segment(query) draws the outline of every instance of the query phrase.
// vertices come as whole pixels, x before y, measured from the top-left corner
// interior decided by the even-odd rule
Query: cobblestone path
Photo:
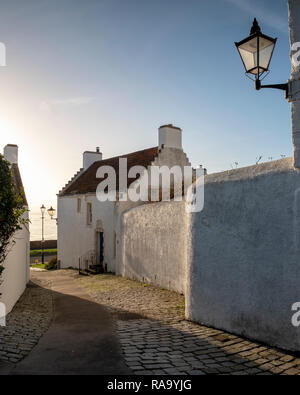
[[[112,275],[80,276],[73,270],[62,270],[58,272],[35,272],[33,275],[35,283],[42,286],[30,285],[8,317],[6,327],[0,327],[0,361],[17,363],[29,353],[50,325],[53,312],[51,291],[46,288],[59,277],[70,277],[96,302],[104,306],[112,316],[122,348],[123,357],[129,369],[137,374],[172,374],[176,375],[185,374],[191,375],[216,374],[268,375],[273,374],[300,375],[300,358],[287,352],[270,347],[221,331],[186,321],[184,317],[184,297],[176,293]]]
[[[119,277],[110,275],[99,275],[90,277],[77,277],[81,284],[95,300],[108,308],[117,317],[118,333],[121,341],[124,357],[128,366],[137,374],[179,374],[200,375],[207,374],[268,375],[275,374],[300,375],[300,359],[288,353],[250,341],[228,333],[189,322],[184,319],[184,297],[176,293]]]
[[[7,315],[5,327],[0,327],[0,361],[7,362],[16,363],[23,359],[33,348],[37,343],[40,338],[48,328],[51,322],[52,316],[52,300],[51,291],[44,287],[48,284],[43,281],[39,283],[40,287],[30,283],[24,293],[19,300],[12,311]]]

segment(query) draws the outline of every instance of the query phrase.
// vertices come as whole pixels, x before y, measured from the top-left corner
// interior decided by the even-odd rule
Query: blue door
[[[103,232],[100,232],[99,235],[99,263],[102,264],[104,260],[104,236]]]

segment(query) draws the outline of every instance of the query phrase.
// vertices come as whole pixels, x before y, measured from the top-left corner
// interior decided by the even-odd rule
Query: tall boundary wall
[[[142,205],[129,210],[122,215],[120,231],[121,235],[121,262],[116,273],[128,278],[152,284],[182,293],[185,293],[186,278],[186,248],[187,219],[185,215],[185,206],[184,202],[163,202]]]
[[[120,231],[121,252],[119,270],[119,274],[132,279],[150,283],[186,294],[186,317],[190,320],[266,343],[270,345],[294,351],[300,351],[300,327],[292,326],[292,305],[300,300],[300,171],[293,168],[292,157],[280,160],[205,176],[205,197],[204,208],[200,213],[187,214],[184,202],[167,202],[147,204],[129,210],[122,215]]]
[[[186,316],[190,320],[238,334],[289,350],[300,351],[300,327],[293,327],[291,320],[294,313],[291,308],[294,303],[300,301],[300,171],[293,168],[292,158],[281,160],[212,175],[206,177],[204,208],[202,212],[193,214],[190,220],[191,234],[187,272]]]

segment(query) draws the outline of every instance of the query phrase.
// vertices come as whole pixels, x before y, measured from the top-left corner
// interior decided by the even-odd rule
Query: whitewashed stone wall
[[[300,33],[300,0],[288,0],[289,12],[289,27],[290,31],[291,59],[291,77],[289,83],[289,100],[291,104],[292,126],[292,132],[294,156],[294,166],[298,168],[300,167],[300,70],[299,57],[295,56],[299,53]],[[294,55],[297,59],[293,59]]]
[[[290,158],[212,175],[206,177],[204,211],[191,215],[191,236],[188,263],[186,305],[186,314],[188,319],[210,326],[218,328],[287,349],[300,351],[300,328],[292,325],[291,320],[293,313],[290,309],[295,302],[300,302],[300,171],[293,168],[293,160]]]
[[[30,262],[29,255],[30,249],[29,232],[28,225],[24,225],[22,229],[16,232],[13,237],[15,243],[11,245],[10,250],[5,260],[4,265],[5,268],[0,279],[1,284],[0,289],[1,296],[0,297],[0,302],[4,303],[6,307],[6,313],[10,312],[19,298],[23,294],[30,277]],[[28,220],[28,212],[26,212],[23,217]]]
[[[61,268],[66,268],[71,267],[78,268],[79,264],[79,258],[90,251],[99,252],[98,239],[99,235],[98,231],[104,231],[104,264],[106,264],[108,272],[115,272],[114,239],[114,232],[116,219],[115,210],[115,202],[99,202],[94,194],[88,194],[84,195],[79,195],[58,197],[58,258],[60,261]],[[92,223],[87,225],[87,203],[92,203]],[[77,213],[77,199],[81,198],[81,211]]]
[[[155,203],[145,204],[125,212],[121,218],[120,233],[119,237],[121,245],[120,248],[120,262],[117,273],[125,277],[148,283],[154,284],[164,288],[176,291],[181,293],[185,293],[186,276],[186,257],[187,225],[185,211],[185,207],[183,202],[163,202]]]

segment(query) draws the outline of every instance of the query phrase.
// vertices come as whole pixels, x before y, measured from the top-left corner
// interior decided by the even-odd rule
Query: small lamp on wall
[[[277,40],[277,38],[273,38],[262,33],[259,25],[255,17],[249,36],[241,41],[235,43],[237,49],[242,61],[247,75],[252,80],[251,76],[255,76],[255,87],[257,91],[263,88],[271,88],[283,90],[286,92],[286,97],[288,94],[288,83],[284,84],[262,85],[261,82],[269,73],[269,68]]]
[[[52,220],[56,220],[57,223],[57,218],[54,218],[54,215],[56,210],[51,206],[48,210],[47,209],[49,215],[51,219]]]
[[[55,211],[55,210],[52,206],[47,210],[49,215],[50,215],[51,219],[55,219],[53,218]]]

